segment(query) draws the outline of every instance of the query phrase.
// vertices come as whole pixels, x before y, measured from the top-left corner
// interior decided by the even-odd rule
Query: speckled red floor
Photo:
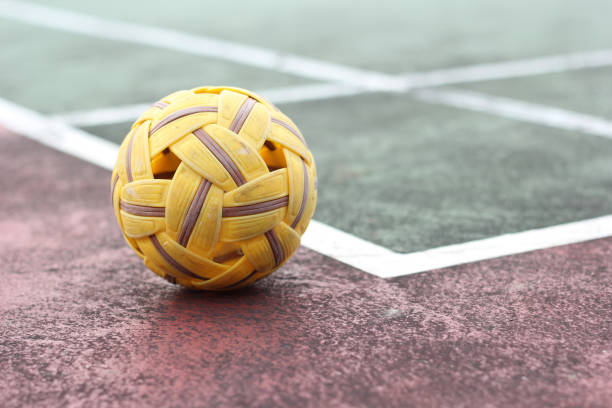
[[[285,268],[252,288],[229,294],[194,293],[172,286],[148,272],[122,241],[112,216],[108,198],[109,173],[22,138],[0,131],[1,200],[0,241],[1,280],[0,289],[0,407],[46,406],[292,406],[366,406],[370,407],[477,406],[612,406],[612,238],[514,256],[391,280],[379,279],[302,248]]]

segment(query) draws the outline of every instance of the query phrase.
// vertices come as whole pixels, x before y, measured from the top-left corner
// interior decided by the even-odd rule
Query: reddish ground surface
[[[288,266],[252,288],[229,294],[195,293],[172,286],[148,272],[123,242],[113,219],[108,197],[109,173],[26,140],[0,131],[0,171],[5,175],[0,182],[0,271],[0,406],[253,406],[367,406],[371,407],[476,406],[612,406],[612,238],[514,256],[386,281],[366,274],[302,248]]]

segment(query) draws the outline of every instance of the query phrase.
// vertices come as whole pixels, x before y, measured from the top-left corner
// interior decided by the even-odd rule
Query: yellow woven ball
[[[111,181],[112,200],[117,220],[127,242],[152,271],[171,282],[195,289],[212,290],[227,290],[247,286],[275,271],[294,253],[315,209],[317,195],[315,163],[301,133],[291,120],[263,98],[246,90],[222,87],[205,87],[186,91],[178,91],[156,102],[136,120],[121,146]]]

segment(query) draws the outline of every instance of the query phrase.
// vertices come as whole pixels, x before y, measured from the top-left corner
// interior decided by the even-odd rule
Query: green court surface
[[[74,0],[39,0],[41,4],[57,6],[119,20],[154,25],[231,40],[348,65],[393,73],[537,56],[602,48],[610,45],[612,3],[606,0],[566,1],[546,0],[534,2],[529,0],[509,1],[471,0],[402,1],[390,0],[357,3],[349,0],[332,1],[320,0],[286,3],[272,0],[204,3],[197,0],[177,1],[127,2],[119,0],[100,2],[85,2]]]
[[[351,96],[278,105],[302,128],[317,159],[320,179],[320,201],[315,219],[367,240],[404,253],[600,216],[612,212],[612,143],[605,138],[452,107],[446,107],[417,101],[409,94],[370,93]],[[487,63],[604,48],[611,44],[610,2],[595,1],[565,4],[561,11],[557,2],[447,2],[376,2],[355,7],[353,2],[305,3],[289,6],[274,2],[217,3],[208,16],[197,1],[144,3],[55,1],[38,3],[110,19],[162,27],[358,67],[376,70],[386,74]],[[226,84],[258,90],[316,83],[312,80],[255,67],[165,49],[65,32],[3,18],[0,33],[4,46],[0,61],[4,68],[0,84],[1,97],[44,113],[58,113],[152,102],[173,91],[208,84]],[[455,85],[458,89],[473,90],[610,118],[610,68],[601,68]],[[129,123],[84,127],[87,131],[119,144],[129,128]],[[349,10],[351,18],[341,18]]]
[[[558,107],[605,118],[612,119],[612,68],[600,68],[581,71],[567,72],[521,78],[517,78],[497,81],[491,81],[461,86],[463,88],[489,94],[521,99],[540,104]]]

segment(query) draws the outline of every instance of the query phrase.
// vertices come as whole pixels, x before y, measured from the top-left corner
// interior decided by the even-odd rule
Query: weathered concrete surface
[[[114,223],[108,199],[108,172],[1,131],[0,169],[5,176],[0,182],[0,369],[0,407],[47,406],[397,406],[612,406],[611,275],[612,239],[521,255],[388,281],[381,280],[302,248],[286,267],[252,288],[229,294],[196,293],[176,288],[147,271],[123,242]]]

